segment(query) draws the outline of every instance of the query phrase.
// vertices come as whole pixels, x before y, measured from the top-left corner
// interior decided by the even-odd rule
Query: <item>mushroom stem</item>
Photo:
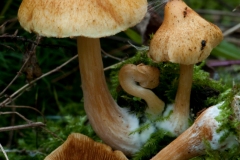
[[[148,89],[152,89],[158,86],[159,82],[159,77],[160,73],[158,69],[157,68],[142,64],[136,65],[138,66],[131,64],[127,64],[120,69],[119,76],[119,81],[121,85],[122,88],[128,93],[134,96],[141,98],[145,100],[148,106],[146,112],[152,115],[157,116],[161,114],[164,109],[164,102],[160,99],[150,90]],[[140,83],[139,84],[138,86],[136,82]]]
[[[135,152],[139,149],[141,145],[139,141],[135,137],[129,133],[139,127],[139,123],[137,118],[130,115],[124,110],[118,106],[112,97],[108,89],[105,79],[101,54],[101,50],[100,43],[99,39],[90,38],[82,37],[77,38],[79,61],[80,71],[81,75],[82,87],[84,98],[84,107],[90,122],[94,130],[103,141],[105,143],[116,149],[123,151],[127,156]]]
[[[174,117],[174,122],[172,123],[175,123],[174,127],[177,134],[180,134],[186,130],[189,126],[188,119],[189,121],[190,103],[190,97],[192,84],[193,70],[193,66],[195,65],[185,65],[181,64],[180,67],[180,75],[179,80],[177,93],[175,98],[175,102],[174,106],[173,113],[172,117]]]
[[[210,145],[211,149],[216,150],[222,150],[231,148],[238,144],[236,136],[232,134],[228,135],[228,136],[224,141],[220,141],[220,140],[224,135],[226,131],[224,130],[220,131],[218,130],[221,124],[221,123],[216,120],[216,117],[220,115],[221,112],[225,112],[220,109],[220,108],[223,103],[223,102],[208,108],[208,109],[202,113],[195,121],[193,125],[184,132],[172,142],[151,159],[152,160],[157,160],[161,159],[168,160],[187,160],[192,158],[198,156],[202,155],[206,153],[206,141]],[[239,109],[239,104],[238,107]]]

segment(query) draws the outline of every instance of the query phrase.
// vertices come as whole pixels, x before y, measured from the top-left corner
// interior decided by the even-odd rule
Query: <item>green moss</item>
[[[238,141],[237,137],[238,138],[240,134],[240,132],[238,129],[240,125],[240,123],[235,116],[234,111],[233,113],[232,103],[235,95],[239,95],[240,87],[239,85],[235,85],[232,89],[229,89],[222,93],[218,96],[217,101],[222,101],[223,103],[219,108],[221,111],[219,115],[215,118],[220,124],[219,129],[218,127],[217,132],[224,132],[224,134],[220,138],[219,143],[221,143],[226,140],[226,138],[230,135],[235,135],[236,137],[236,141]],[[240,159],[240,145],[235,145],[228,149],[222,150],[221,151],[212,149],[208,141],[205,141],[206,153],[205,155],[194,158],[190,160],[235,160]]]
[[[240,123],[235,116],[234,112],[233,111],[232,103],[235,95],[239,95],[240,87],[239,85],[236,85],[232,88],[234,89],[230,89],[223,93],[220,97],[222,99],[224,99],[224,102],[222,106],[220,106],[221,112],[216,118],[217,121],[221,124],[217,132],[224,131],[225,135],[221,137],[220,141],[224,141],[227,137],[228,135],[232,134],[237,136],[238,138],[240,134],[240,131],[236,129],[239,128],[240,124]]]
[[[153,133],[149,139],[139,151],[133,156],[132,160],[146,160],[152,158],[154,154],[155,155],[171,141],[174,139],[174,138],[170,136],[171,134],[163,130],[158,130],[157,132]]]
[[[205,152],[207,153],[204,155],[192,158],[190,159],[193,160],[240,160],[240,147],[239,145],[234,146],[230,149],[221,151],[213,150],[211,147],[209,142],[208,141],[204,141],[204,143],[206,147]]]
[[[142,63],[153,66],[158,67],[160,71],[160,75],[159,79],[160,83],[159,86],[152,90],[155,94],[167,104],[174,103],[175,97],[177,91],[179,74],[179,65],[177,64],[165,62],[159,63],[155,63],[147,56],[146,51],[140,51],[133,57],[119,65],[114,68],[111,74],[111,78],[112,86],[109,88],[115,88],[111,90],[113,96],[117,101],[118,104],[122,107],[126,107],[130,108],[131,112],[138,115],[142,115],[146,109],[147,105],[144,100],[135,101],[133,96],[126,93],[121,87],[118,80],[118,72],[123,65],[131,63],[136,65]],[[194,67],[194,71],[193,80],[190,103],[192,110],[193,114],[197,115],[196,114],[203,109],[215,104],[219,102],[217,97],[228,88],[220,82],[222,81],[215,81],[210,78],[208,73],[201,69],[204,64],[203,62],[201,65]]]

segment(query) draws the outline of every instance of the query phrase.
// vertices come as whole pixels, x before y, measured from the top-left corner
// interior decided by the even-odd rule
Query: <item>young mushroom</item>
[[[162,24],[153,37],[150,43],[150,47],[148,55],[153,61],[158,62],[162,62],[167,61],[180,64],[180,74],[178,88],[175,99],[175,102],[172,115],[168,122],[167,126],[172,126],[173,129],[171,130],[175,135],[179,135],[181,133],[189,127],[188,120],[189,122],[190,102],[190,96],[192,84],[193,68],[195,64],[207,58],[210,54],[211,50],[219,44],[223,38],[221,30],[218,27],[202,18],[194,11],[181,0],[169,0],[165,7],[164,15],[164,19]]]
[[[239,145],[239,138],[237,134],[232,134],[234,133],[233,128],[229,127],[228,129],[223,129],[219,130],[222,124],[223,123],[216,118],[221,115],[223,111],[225,116],[227,111],[224,111],[222,105],[224,105],[224,101],[218,104],[210,107],[200,114],[200,116],[195,120],[194,124],[179,136],[150,160],[157,160],[161,159],[168,160],[187,160],[197,156],[203,155],[207,153],[207,148],[211,147],[211,150],[220,151],[232,149]],[[239,120],[240,110],[240,100],[239,96],[235,96],[232,105],[233,111],[233,115],[229,115],[228,120],[228,126],[233,126],[229,123]],[[234,129],[239,131],[239,125],[234,127]],[[223,138],[228,132],[227,137]],[[209,143],[209,146],[205,145]]]
[[[97,142],[94,141],[88,137],[84,135],[77,133],[73,133],[71,134],[70,134],[65,142],[46,157],[45,158],[44,160],[80,160],[78,159],[87,160],[96,160],[94,159],[101,160],[127,160],[126,156],[120,151],[114,151],[108,146],[104,144]]]
[[[120,69],[119,74],[119,81],[123,90],[132,95],[143,99],[146,101],[148,107],[146,112],[155,117],[161,114],[164,108],[164,102],[157,97],[150,89],[152,89],[158,86],[159,84],[159,78],[160,72],[158,68],[147,65],[141,64],[137,65],[131,64],[126,64]],[[139,85],[136,85],[138,81]]]
[[[101,54],[101,50],[99,38],[115,34],[137,24],[144,16],[147,10],[147,0],[62,0],[23,0],[18,12],[18,18],[21,25],[24,29],[30,32],[35,32],[41,36],[62,38],[65,37],[77,37],[77,43],[82,86],[84,97],[84,107],[90,122],[94,130],[103,141],[114,149],[117,149],[122,151],[128,155],[135,153],[141,146],[138,135],[130,135],[131,131],[135,130],[138,126],[138,120],[135,116],[130,116],[128,112],[118,106],[112,97],[108,89],[105,79]]]

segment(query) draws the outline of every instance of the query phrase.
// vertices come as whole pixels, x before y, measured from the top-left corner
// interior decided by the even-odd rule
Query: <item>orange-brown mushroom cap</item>
[[[104,144],[97,142],[94,141],[88,137],[82,134],[77,133],[74,133],[70,134],[66,141],[49,155],[44,159],[47,160],[96,160],[127,160],[126,156],[120,151],[114,151],[108,146]]]
[[[157,62],[168,61],[172,62],[186,65],[195,64],[207,58],[214,47],[215,47],[222,41],[223,37],[221,30],[215,25],[209,22],[202,18],[193,10],[188,6],[181,0],[171,0],[165,5],[164,20],[163,22],[151,41],[149,55],[153,60]]]
[[[140,22],[143,18],[147,10],[147,0],[79,0],[23,0],[18,12],[18,18],[20,23],[23,28],[29,32],[33,32],[37,33],[42,36],[51,37],[65,37],[82,36],[96,38],[112,35],[131,27]]]

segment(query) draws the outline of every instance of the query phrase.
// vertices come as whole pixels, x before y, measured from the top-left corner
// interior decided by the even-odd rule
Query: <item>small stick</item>
[[[125,60],[122,61],[117,63],[104,68],[104,72],[105,71],[109,70],[117,66],[118,65],[122,64],[124,61]]]
[[[7,160],[9,160],[7,155],[4,149],[1,144],[0,142],[0,147],[6,159]]]
[[[33,107],[29,106],[23,106],[11,105],[7,105],[3,107],[10,108],[22,108],[31,109],[37,112],[43,117],[44,121],[45,121],[44,115],[41,113],[43,112],[41,112],[37,109]]]
[[[43,126],[41,126],[42,129],[53,136],[54,137],[62,141],[63,143],[64,141],[64,140],[53,132],[49,130]]]
[[[224,38],[225,37],[229,35],[240,28],[240,23],[231,28],[227,30],[223,33]]]
[[[213,15],[224,16],[235,17],[239,17],[240,15],[239,13],[235,13],[227,11],[212,10],[200,9],[196,10],[198,12],[196,13],[203,14]]]
[[[71,58],[67,61],[61,65],[50,71],[35,79],[22,87],[15,92],[2,102],[0,104],[0,108],[10,103],[12,98],[29,87],[29,86],[33,84],[37,81],[55,72],[56,72],[69,63],[74,60],[79,56],[77,55],[75,55],[75,56]]]
[[[113,56],[110,54],[106,52],[102,49],[101,48],[101,52],[105,55],[113,59],[120,61],[122,61],[122,59],[117,57]]]
[[[24,118],[26,117],[21,114],[17,112],[13,111],[11,112],[0,112],[0,115],[12,114],[16,114],[17,115],[27,122],[30,123],[32,122],[26,118]]]
[[[19,19],[16,17],[14,18],[13,18],[4,22],[0,27],[1,31],[4,27],[5,29],[5,26],[9,23],[11,23],[17,21]]]
[[[41,122],[33,122],[33,123],[21,125],[6,127],[2,127],[0,128],[0,132],[3,132],[16,130],[23,129],[31,127],[42,127],[46,125]]]
[[[35,51],[37,45],[34,44],[32,44],[31,50],[28,52],[30,52],[29,55],[20,69],[17,73],[17,74],[7,86],[0,94],[0,96],[4,94],[4,93],[13,83],[17,78],[21,75],[22,71],[28,62],[31,58],[33,54]],[[36,40],[38,45],[39,41],[40,42],[41,37],[37,36]]]
[[[60,46],[61,45],[43,44],[39,43],[41,44],[39,44],[36,42],[21,36],[18,36],[14,34],[13,35],[3,34],[4,35],[0,35],[0,39],[2,39],[9,40],[7,39],[18,41],[26,42],[31,43],[35,45],[38,45],[39,47],[52,48],[64,48],[70,50],[74,50],[71,47],[62,45]],[[9,48],[10,47],[3,44],[0,44],[1,45],[2,45]],[[12,49],[11,46],[10,49]]]

